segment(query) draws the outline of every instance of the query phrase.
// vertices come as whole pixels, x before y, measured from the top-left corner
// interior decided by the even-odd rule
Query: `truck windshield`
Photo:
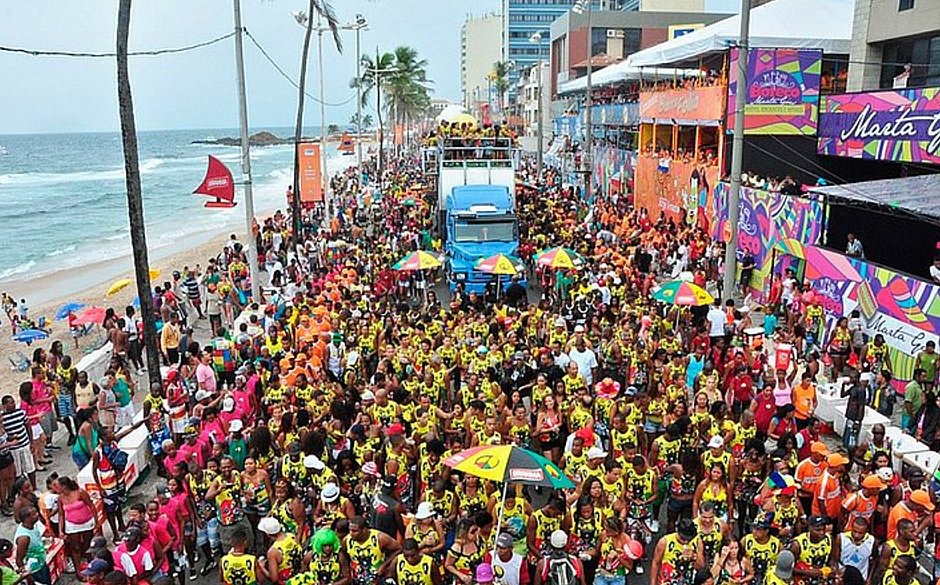
[[[455,242],[463,242],[515,241],[515,221],[501,221],[499,222],[460,222],[455,225]]]

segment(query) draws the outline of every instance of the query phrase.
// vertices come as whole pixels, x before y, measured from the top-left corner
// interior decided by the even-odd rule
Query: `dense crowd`
[[[245,247],[234,238],[218,256],[157,288],[153,310],[160,317],[163,383],[136,389],[134,372],[143,366],[134,309],[107,323],[115,354],[102,380],[89,380],[58,347],[35,350],[30,379],[3,401],[0,485],[18,525],[12,541],[0,541],[0,572],[50,583],[43,534],[64,536],[72,570],[91,583],[181,583],[216,570],[224,584],[372,585],[386,579],[407,584],[625,584],[628,574],[645,572],[652,585],[823,583],[909,585],[917,573],[916,556],[934,539],[936,486],[914,467],[902,477],[892,471],[892,448],[880,427],[858,442],[859,415],[891,378],[882,341],[847,336],[823,352],[818,338],[823,313],[810,288],[788,274],[755,335],[750,308],[730,300],[700,307],[674,307],[651,300],[656,287],[675,276],[708,288],[723,272],[721,251],[699,227],[674,224],[631,208],[628,198],[595,193],[591,209],[551,168],[536,178],[530,164],[520,170],[530,186],[518,190],[522,257],[529,266],[532,286],[508,304],[504,295],[457,291],[450,300],[439,298],[431,274],[394,272],[390,266],[409,251],[433,248],[433,202],[417,160],[404,156],[386,164],[387,193],[375,193],[354,169],[334,178],[322,228],[292,240],[289,218],[279,214],[259,225],[255,235],[265,270],[264,299],[251,299]],[[560,466],[577,488],[556,490],[512,484],[503,507],[500,484],[453,471],[443,460],[469,447],[509,444],[536,451]],[[139,425],[146,425],[161,482],[157,490],[129,507],[122,475],[128,460],[116,441]],[[48,477],[42,494],[35,489],[57,421],[65,423],[79,469],[91,462],[104,513],[71,477]],[[845,374],[849,431],[842,447],[822,441],[815,384]],[[904,423],[915,433],[936,422],[936,357],[926,357],[917,377],[924,393],[906,395]],[[536,252],[564,245],[580,260],[575,269],[536,266]],[[824,363],[820,356],[857,346],[862,358]],[[211,339],[196,339],[193,324],[205,316],[212,327]],[[134,424],[134,393],[145,393],[142,420]],[[116,543],[103,538],[105,518]]]

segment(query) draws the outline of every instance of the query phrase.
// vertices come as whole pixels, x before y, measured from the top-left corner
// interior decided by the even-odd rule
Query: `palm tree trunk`
[[[128,42],[131,6],[132,0],[120,0],[118,18],[116,46],[117,62],[117,78],[120,121],[125,164],[126,188],[130,234],[132,246],[136,281],[144,326],[143,338],[150,385],[161,384],[160,361],[152,300],[141,186],[135,118],[128,68]]]
[[[297,116],[295,125],[294,146],[294,162],[292,207],[293,225],[293,236],[295,245],[299,240],[301,232],[301,209],[300,176],[298,145],[302,138],[303,119],[305,95],[305,86],[308,56],[313,27],[313,15],[315,8],[315,0],[310,0],[307,14],[308,18],[306,27],[302,52],[301,69],[299,78]]]

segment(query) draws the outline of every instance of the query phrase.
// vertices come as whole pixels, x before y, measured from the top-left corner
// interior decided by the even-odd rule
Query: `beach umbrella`
[[[161,273],[162,272],[158,269],[154,268],[150,268],[149,271],[149,276],[151,280],[153,280],[159,277]]]
[[[503,483],[502,496],[497,521],[497,530],[501,529],[504,505],[509,484],[513,483],[549,487],[556,489],[572,489],[576,484],[555,464],[538,453],[512,445],[476,446],[455,454],[444,460],[444,464],[455,470],[484,479]]]
[[[500,253],[478,260],[475,265],[475,269],[487,273],[497,275],[514,275],[524,271],[524,264],[520,259]]]
[[[393,269],[399,271],[414,271],[437,268],[443,265],[436,255],[429,252],[419,250],[411,253],[406,256],[393,265]]]
[[[665,283],[652,294],[654,299],[668,304],[680,306],[701,306],[710,304],[714,302],[714,298],[706,291],[695,284],[679,280]]]
[[[542,251],[536,258],[536,263],[542,266],[558,269],[578,269],[584,266],[584,259],[577,253],[570,249],[562,247],[556,247]]]
[[[44,339],[48,337],[48,333],[38,329],[25,329],[13,335],[12,339],[17,342],[29,344],[35,341]]]
[[[74,313],[84,308],[85,304],[75,301],[64,303],[56,312],[53,318],[58,321],[66,319],[69,313]]]
[[[75,319],[74,324],[102,324],[105,318],[106,308],[94,306],[86,309]]]
[[[119,292],[131,284],[132,280],[129,278],[123,278],[116,281],[107,289],[106,294],[107,296],[111,296]]]

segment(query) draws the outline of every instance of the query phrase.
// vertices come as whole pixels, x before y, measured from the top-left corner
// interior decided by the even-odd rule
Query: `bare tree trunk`
[[[144,328],[143,340],[150,385],[162,383],[160,371],[160,354],[158,348],[152,297],[139,165],[136,125],[128,69],[128,41],[132,0],[120,0],[116,44],[119,111],[125,166],[128,214],[136,280]]]
[[[298,145],[302,138],[303,117],[305,97],[305,88],[307,64],[313,27],[313,13],[316,8],[314,0],[310,0],[307,15],[307,25],[305,31],[302,53],[301,68],[299,79],[297,115],[295,126],[294,145],[294,162],[292,207],[293,225],[293,239],[295,244],[301,240],[301,208],[300,175]]]

